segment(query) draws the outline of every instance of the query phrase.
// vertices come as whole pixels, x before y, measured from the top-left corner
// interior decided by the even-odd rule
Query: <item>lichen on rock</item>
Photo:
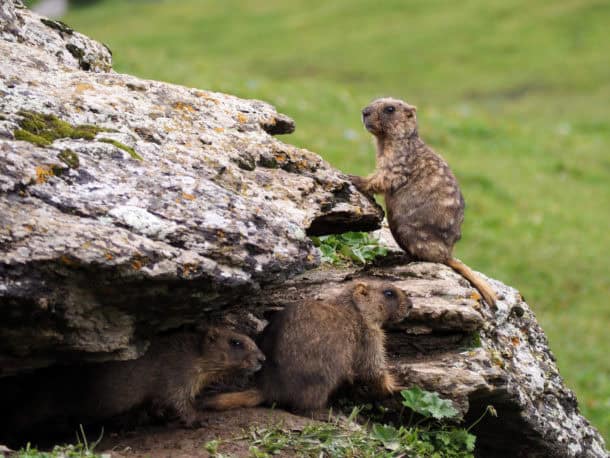
[[[273,125],[275,133],[292,131],[294,122],[263,102],[136,78],[95,67],[85,72],[75,59],[111,61],[105,47],[54,21],[45,20],[25,9],[17,9],[12,0],[3,5],[2,17],[13,22],[1,29],[0,98],[0,245],[4,248],[0,260],[0,301],[4,314],[22,318],[0,326],[0,376],[51,363],[75,351],[84,359],[114,359],[136,354],[151,333],[191,321],[223,307],[245,291],[258,291],[262,285],[287,278],[319,263],[316,249],[304,235],[314,224],[336,230],[378,227],[382,212],[350,186],[346,176],[333,169],[316,154],[281,142],[267,133]],[[18,329],[38,326],[39,314],[21,314],[28,307],[44,302],[48,328],[40,337],[17,342]],[[102,310],[106,300],[135,324],[123,327],[124,320],[103,322],[103,314],[83,313],[79,310]],[[278,168],[256,167],[267,156],[277,161]],[[117,337],[109,340],[105,332],[88,332],[94,325]],[[149,309],[134,307],[135,303],[149,303]]]

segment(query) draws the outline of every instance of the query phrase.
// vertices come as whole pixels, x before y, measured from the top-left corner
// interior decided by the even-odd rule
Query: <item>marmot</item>
[[[28,397],[28,401],[19,405],[11,425],[19,432],[38,426],[54,417],[65,419],[74,424],[96,422],[122,413],[148,402],[158,413],[172,408],[186,426],[191,427],[198,423],[199,415],[193,404],[195,396],[207,385],[240,370],[254,372],[261,368],[265,357],[250,337],[221,327],[212,327],[200,333],[182,331],[153,339],[146,353],[138,360],[114,361],[77,367],[48,369],[41,371],[38,381],[38,391]]]
[[[262,403],[277,404],[297,412],[310,412],[324,407],[332,393],[342,384],[359,381],[369,385],[377,396],[389,395],[399,389],[387,368],[384,344],[385,334],[381,327],[385,323],[402,321],[413,305],[405,294],[390,283],[381,281],[357,281],[348,286],[335,298],[322,301],[311,301],[289,306],[274,315],[262,335],[260,347],[268,357],[255,381],[255,388],[244,391],[217,395],[204,401],[203,406],[211,409],[222,410],[240,407],[253,407]]]
[[[469,281],[478,290],[489,305],[495,306],[496,296],[490,285],[459,260],[452,257],[453,246],[461,237],[461,225],[463,221],[465,204],[458,182],[446,162],[420,139],[417,127],[416,108],[403,101],[391,98],[382,98],[374,101],[362,111],[363,124],[376,137],[377,149],[376,160],[378,169],[368,178],[351,176],[352,182],[363,193],[384,193],[389,227],[397,243],[415,260],[443,263],[454,269]]]

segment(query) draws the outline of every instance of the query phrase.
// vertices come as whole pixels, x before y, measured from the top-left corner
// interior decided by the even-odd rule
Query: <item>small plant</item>
[[[211,457],[216,458],[224,458],[227,456],[219,452],[219,448],[223,441],[216,439],[208,441],[203,445],[204,449],[208,452]]]
[[[94,453],[94,448],[101,442],[104,432],[103,428],[98,439],[92,443],[89,444],[82,425],[80,425],[80,431],[76,432],[77,444],[57,445],[50,451],[40,451],[34,447],[29,443],[14,455],[18,458],[104,458],[109,458],[108,454],[98,454]]]
[[[347,232],[341,234],[321,236],[311,238],[315,246],[320,250],[322,262],[333,264],[343,264],[353,262],[360,264],[365,264],[373,260],[378,257],[387,255],[388,249],[379,243],[379,239],[366,232]]]
[[[410,389],[400,391],[403,398],[402,404],[410,409],[414,412],[418,413],[424,417],[424,419],[431,418],[438,420],[454,418],[460,413],[454,407],[450,400],[443,399],[435,392],[425,391],[416,386]]]
[[[476,437],[469,432],[488,412],[495,416],[495,410],[490,405],[480,418],[467,429],[440,422],[450,419],[456,419],[459,413],[454,407],[451,401],[443,399],[436,393],[425,391],[417,387],[401,391],[403,406],[422,416],[414,425],[412,416],[408,424],[397,427],[393,425],[375,423],[370,426],[357,424],[354,420],[363,410],[356,407],[346,420],[333,419],[326,423],[311,424],[297,431],[284,428],[280,425],[268,428],[250,430],[247,437],[251,441],[250,456],[254,458],[267,458],[284,451],[291,451],[296,456],[311,457],[366,458],[431,457],[468,458],[473,457]]]
[[[55,446],[51,451],[39,451],[38,449],[34,448],[28,443],[27,447],[20,450],[14,455],[9,455],[19,458],[100,458],[105,458],[109,455],[97,454],[90,450],[87,450],[83,444],[72,444],[59,446]]]

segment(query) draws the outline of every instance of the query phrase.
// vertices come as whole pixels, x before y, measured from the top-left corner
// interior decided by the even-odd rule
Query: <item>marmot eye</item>
[[[395,112],[395,107],[393,106],[387,106],[384,108],[384,112],[390,114]]]
[[[232,347],[241,348],[243,345],[242,341],[241,341],[237,339],[231,339],[230,342],[230,344]]]
[[[384,296],[388,298],[392,298],[395,297],[395,292],[392,290],[388,289],[383,291]]]

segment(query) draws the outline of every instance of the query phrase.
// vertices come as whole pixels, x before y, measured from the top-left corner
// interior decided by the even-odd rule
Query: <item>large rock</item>
[[[106,48],[58,23],[46,20],[8,1],[0,9],[0,208],[0,314],[0,376],[77,355],[81,359],[136,357],[152,331],[178,326],[265,284],[285,278],[319,264],[318,254],[305,234],[376,228],[382,215],[378,207],[358,193],[340,172],[333,169],[317,155],[276,140],[271,134],[291,133],[295,123],[266,103],[117,74],[110,69],[110,55]]]
[[[498,308],[494,310],[480,303],[480,297],[466,280],[444,265],[429,263],[405,263],[398,258],[392,262],[362,270],[354,268],[330,269],[325,267],[306,272],[284,283],[281,287],[269,288],[255,300],[252,308],[264,313],[304,299],[322,299],[333,294],[348,279],[382,278],[392,281],[412,298],[414,306],[408,318],[397,328],[388,333],[388,351],[396,378],[406,386],[419,386],[452,399],[466,420],[466,424],[472,424],[485,410],[487,405],[494,405],[499,417],[486,416],[473,431],[477,436],[477,455],[483,457],[607,457],[603,438],[578,411],[576,397],[563,383],[546,338],[533,313],[518,291],[492,279],[487,279],[499,295]],[[393,399],[387,406],[400,411],[400,405]],[[245,317],[228,317],[232,321],[245,321]]]
[[[253,333],[262,329],[266,315],[292,302],[332,295],[348,278],[373,276],[390,279],[412,296],[414,307],[406,322],[389,334],[388,347],[394,372],[402,383],[437,391],[452,399],[469,423],[492,403],[500,416],[485,418],[477,427],[478,456],[526,456],[607,457],[602,438],[578,412],[575,396],[563,384],[544,335],[530,309],[516,290],[489,279],[499,294],[498,310],[488,309],[465,280],[443,265],[408,262],[395,251],[382,264],[365,269],[320,267],[318,254],[306,235],[377,228],[382,215],[380,209],[351,186],[344,176],[312,153],[278,141],[271,135],[292,132],[294,122],[267,104],[113,73],[108,49],[59,23],[45,20],[24,9],[16,0],[4,0],[0,6],[0,347],[0,392],[7,397],[15,374],[61,362],[135,358],[144,351],[151,334],[215,316]],[[381,238],[392,243],[385,230]]]

